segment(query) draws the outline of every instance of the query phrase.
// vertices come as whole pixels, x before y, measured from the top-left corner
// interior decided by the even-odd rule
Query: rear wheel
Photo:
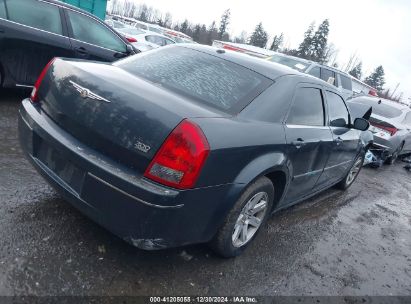
[[[353,183],[357,177],[362,168],[362,167],[364,160],[365,155],[364,154],[360,154],[356,159],[353,164],[349,171],[343,180],[337,184],[337,187],[342,190],[345,190],[349,188]]]
[[[404,143],[402,143],[393,153],[393,154],[386,159],[385,164],[391,165],[394,164],[402,150],[404,145]]]
[[[237,256],[242,253],[255,237],[258,232],[267,219],[272,208],[274,196],[274,186],[268,178],[262,177],[249,186],[243,194],[238,200],[228,215],[225,222],[211,242],[210,245],[216,253],[224,257],[232,257]]]

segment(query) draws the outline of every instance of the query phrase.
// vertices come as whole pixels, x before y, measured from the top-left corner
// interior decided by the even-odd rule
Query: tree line
[[[191,23],[187,18],[181,22],[174,22],[170,13],[165,14],[159,10],[145,4],[137,4],[129,0],[112,0],[112,4],[110,13],[134,18],[141,21],[150,23],[182,32],[192,37],[194,41],[202,44],[211,45],[214,40],[219,40],[227,42],[243,43],[298,57],[317,62],[337,68],[347,72],[354,77],[377,89],[379,96],[394,100],[400,101],[402,94],[393,95],[395,94],[388,89],[384,91],[385,79],[385,72],[381,65],[375,68],[376,69],[364,78],[362,68],[362,63],[354,54],[345,66],[339,66],[337,59],[338,50],[328,40],[330,29],[330,24],[328,18],[321,22],[316,29],[314,22],[310,24],[304,34],[303,40],[296,49],[284,47],[284,33],[277,33],[271,40],[261,21],[256,25],[250,36],[244,31],[238,36],[231,37],[228,31],[231,19],[231,13],[230,9],[225,10],[221,16],[218,24],[215,20],[209,25],[198,23]]]

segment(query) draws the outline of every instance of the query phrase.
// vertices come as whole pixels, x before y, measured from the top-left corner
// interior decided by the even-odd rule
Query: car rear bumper
[[[213,236],[224,219],[227,212],[241,191],[242,185],[229,184],[179,191],[156,184],[138,175],[131,169],[115,162],[77,140],[54,123],[39,107],[34,105],[28,100],[24,100],[20,109],[19,122],[19,136],[22,149],[37,170],[64,198],[83,213],[107,229],[133,245],[143,249],[151,250],[209,241]]]

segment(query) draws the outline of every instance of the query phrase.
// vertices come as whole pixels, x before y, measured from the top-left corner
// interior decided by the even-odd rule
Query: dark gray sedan
[[[352,119],[345,103],[336,88],[323,81],[283,66],[243,55],[200,45],[163,47],[110,64],[55,58],[41,73],[30,98],[23,101],[20,111],[19,133],[22,148],[38,171],[68,201],[85,214],[134,246],[150,250],[195,243],[209,242],[216,251],[226,257],[238,255],[248,246],[270,214],[307,198],[334,185],[346,190],[353,182],[361,169],[365,151],[359,134],[368,128],[368,122],[362,118]]]

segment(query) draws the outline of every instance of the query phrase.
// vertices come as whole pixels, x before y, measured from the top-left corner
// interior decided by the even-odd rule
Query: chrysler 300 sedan
[[[272,213],[303,200],[334,185],[346,190],[353,182],[361,169],[365,151],[360,138],[361,131],[368,129],[368,122],[361,118],[353,119],[343,99],[335,87],[321,80],[286,67],[240,54],[199,45],[166,46],[112,63],[103,63],[56,58],[49,63],[38,78],[30,98],[23,101],[20,111],[19,130],[21,146],[36,169],[66,200],[95,221],[136,247],[150,250],[196,243],[209,243],[216,252],[226,257],[238,255],[250,244],[263,224]]]

